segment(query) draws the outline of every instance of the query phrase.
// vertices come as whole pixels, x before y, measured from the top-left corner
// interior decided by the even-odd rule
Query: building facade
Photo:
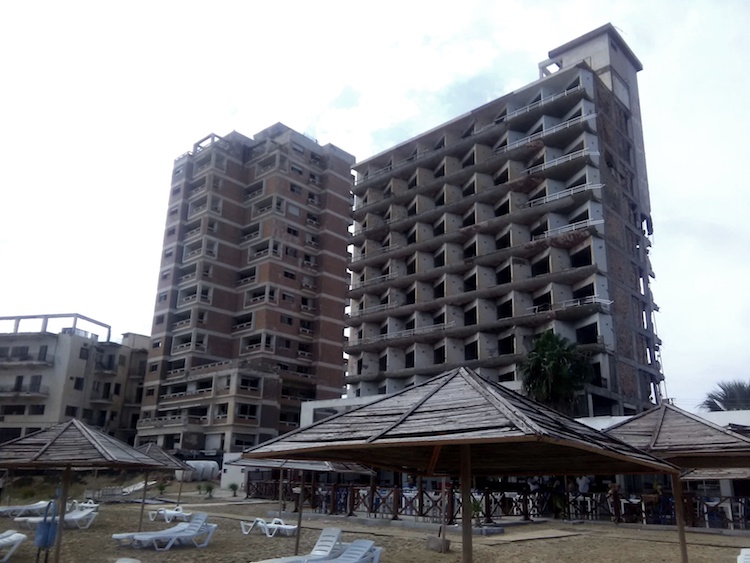
[[[351,395],[363,396],[395,392],[462,364],[517,390],[523,381],[520,364],[539,333],[552,329],[589,352],[596,374],[579,405],[579,415],[617,415],[638,413],[660,397],[659,341],[653,322],[654,305],[649,285],[652,273],[648,255],[652,230],[636,73],[643,67],[612,25],[608,24],[550,52],[537,81],[355,165],[350,301],[347,384]]]
[[[145,373],[149,337],[126,332],[121,343],[110,341],[110,326],[80,315],[58,315],[0,317],[0,442],[26,435],[36,430],[75,418],[129,443],[134,444],[137,420],[140,412],[143,377]]]
[[[330,144],[323,146],[279,123],[250,138],[235,132],[223,137],[211,135],[195,144],[193,150],[175,159],[164,239],[141,418],[138,423],[138,442],[154,441],[171,450],[239,451],[298,426],[301,402],[341,396],[344,386],[344,312],[349,279],[346,271],[353,156]]]

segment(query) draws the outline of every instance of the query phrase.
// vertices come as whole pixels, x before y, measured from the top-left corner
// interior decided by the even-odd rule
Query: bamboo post
[[[447,548],[446,536],[448,521],[448,509],[446,500],[447,498],[447,487],[446,478],[443,476],[441,483],[441,498],[442,518],[439,537],[441,537],[441,553],[447,553]]]
[[[351,483],[348,488],[348,507],[347,516],[353,516],[355,508],[355,486]]]
[[[472,563],[472,529],[471,508],[472,504],[471,483],[471,454],[469,445],[461,445],[461,469],[460,473],[462,506],[462,563]]]
[[[678,532],[680,546],[681,560],[682,563],[688,563],[688,557],[685,532],[685,520],[683,500],[682,489],[682,484],[678,473],[672,473],[671,479],[675,504],[675,516]]]

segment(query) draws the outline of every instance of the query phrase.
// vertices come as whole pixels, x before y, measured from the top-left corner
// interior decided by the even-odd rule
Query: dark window
[[[78,377],[76,377],[74,381],[74,389],[77,390],[83,390],[84,388],[84,378]]]
[[[478,341],[473,341],[465,346],[465,360],[474,360],[478,359]]]
[[[29,405],[29,410],[28,414],[31,415],[43,415],[45,411],[45,406],[46,405],[43,404],[39,405]]]
[[[155,392],[156,391],[152,388],[150,388],[146,390],[146,395],[147,397],[154,396]]]
[[[77,416],[78,408],[73,406],[66,406],[65,411],[65,416],[75,417]]]
[[[89,357],[89,349],[84,347],[82,347],[79,352],[79,359],[87,360]]]

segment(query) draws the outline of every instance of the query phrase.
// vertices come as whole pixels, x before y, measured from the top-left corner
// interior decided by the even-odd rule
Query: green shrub
[[[237,492],[239,488],[239,485],[236,483],[230,483],[228,486],[228,487],[232,492],[233,493],[233,497],[236,497],[237,496]]]
[[[213,484],[209,483],[205,485],[205,488],[206,494],[208,498],[212,498],[214,488],[215,488]]]
[[[203,490],[203,488],[202,484],[198,484],[196,487],[198,494],[202,494]]]

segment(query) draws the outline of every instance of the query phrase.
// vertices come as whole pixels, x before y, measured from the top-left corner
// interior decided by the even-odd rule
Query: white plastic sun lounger
[[[159,508],[156,510],[149,511],[149,518],[152,522],[160,517],[164,518],[165,522],[170,523],[173,519],[185,521],[189,521],[192,515],[192,512],[184,512],[181,506],[177,506],[173,509],[167,508]]]
[[[27,505],[20,505],[0,507],[0,515],[4,516],[13,517],[31,515],[42,515],[50,501],[39,501],[35,503]]]
[[[348,544],[342,544],[340,540],[341,533],[341,529],[337,528],[324,528],[312,550],[308,554],[272,559],[260,563],[286,563],[322,561],[328,560],[339,555]]]
[[[141,534],[145,534],[145,532],[130,532],[128,533],[120,533],[112,534],[112,538],[121,546],[135,546],[134,539],[135,536]],[[184,531],[191,524],[188,522],[182,522],[184,523],[177,524],[162,532],[169,532],[176,533]]]
[[[89,528],[99,513],[94,509],[88,508],[81,510],[74,510],[65,514],[63,523],[66,527],[71,528],[85,529]],[[46,518],[43,516],[17,517],[13,521],[24,525],[30,529],[34,529],[41,522]],[[59,515],[54,520],[59,522]]]
[[[250,533],[256,527],[268,537],[273,537],[277,534],[290,536],[295,534],[297,532],[298,526],[285,524],[283,520],[279,518],[274,518],[271,522],[267,522],[263,519],[257,517],[252,523],[244,521],[240,521],[242,533],[246,535]]]
[[[375,546],[373,541],[360,539],[354,541],[346,546],[344,550],[336,557],[323,560],[310,560],[306,555],[269,560],[261,563],[306,563],[309,561],[325,561],[328,563],[378,563],[383,548]]]
[[[172,528],[158,532],[138,533],[133,536],[133,545],[137,547],[147,547],[152,546],[158,551],[164,551],[168,550],[175,545],[181,545],[191,543],[196,547],[201,548],[206,547],[209,543],[218,526],[207,522],[207,513],[196,513],[192,520],[188,523],[186,527],[174,530],[179,524]]]
[[[26,534],[19,533],[14,530],[9,530],[0,534],[0,563],[4,563],[8,561],[10,557],[27,538]]]

